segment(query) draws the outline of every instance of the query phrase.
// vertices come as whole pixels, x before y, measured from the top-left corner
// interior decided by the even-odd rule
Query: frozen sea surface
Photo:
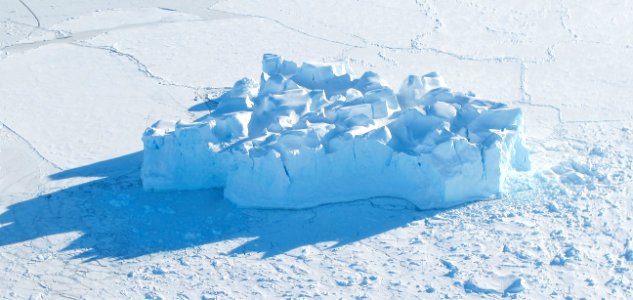
[[[633,104],[633,4],[626,1],[505,1],[320,1],[316,2],[260,1],[84,1],[0,0],[0,291],[0,297],[11,299],[147,298],[152,299],[335,298],[409,299],[414,298],[625,299],[633,298],[633,192]],[[191,122],[207,116],[214,107],[206,99],[221,95],[242,77],[260,78],[262,53],[280,53],[288,60],[328,63],[347,59],[355,72],[373,71],[395,86],[410,74],[441,73],[454,92],[476,92],[478,98],[489,99],[522,109],[532,170],[509,178],[510,191],[501,200],[485,201],[448,209],[420,211],[406,201],[378,198],[322,206],[298,211],[237,208],[218,190],[145,193],[140,180],[143,144],[138,135],[157,120],[181,120]]]

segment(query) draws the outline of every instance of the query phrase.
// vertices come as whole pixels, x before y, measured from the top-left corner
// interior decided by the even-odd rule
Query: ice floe
[[[205,119],[195,123],[158,121],[143,134],[144,156],[142,171],[143,187],[148,190],[178,190],[212,188],[224,188],[224,196],[240,206],[271,208],[304,208],[330,203],[378,197],[405,198],[421,209],[448,207],[475,200],[496,197],[503,191],[505,180],[510,170],[528,171],[530,163],[522,138],[522,111],[504,104],[476,98],[473,94],[452,92],[438,73],[408,76],[397,93],[374,72],[367,72],[356,79],[347,62],[297,64],[274,54],[265,54],[260,82],[245,78],[237,81],[232,89],[214,101],[217,106]]]

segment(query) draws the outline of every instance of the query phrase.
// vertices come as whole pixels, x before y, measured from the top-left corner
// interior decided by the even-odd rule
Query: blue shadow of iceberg
[[[217,254],[234,255],[245,253],[261,253],[263,257],[271,257],[299,247],[326,242],[333,247],[338,247],[368,238],[434,215],[440,211],[418,211],[404,201],[393,199],[370,199],[300,210],[264,210],[240,208],[223,199],[222,190],[210,190],[171,192],[144,192],[139,176],[142,153],[138,152],[51,175],[50,179],[66,179],[76,177],[104,177],[99,179],[46,194],[11,205],[0,216],[0,247],[62,233],[80,232],[81,236],[73,241],[62,250],[78,252],[75,258],[88,261],[104,258],[127,259],[164,251],[171,251],[244,238],[249,240],[228,252]]]

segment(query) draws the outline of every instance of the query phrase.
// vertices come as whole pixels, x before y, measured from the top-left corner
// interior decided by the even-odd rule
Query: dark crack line
[[[519,102],[522,103],[530,103],[532,102],[532,98],[531,93],[530,95],[528,91],[527,80],[527,74],[528,68],[526,64],[525,63],[521,63],[520,74],[520,86],[521,98]]]
[[[347,43],[334,40],[327,39],[301,30],[290,26],[278,20],[266,16],[249,14],[245,14],[211,8],[210,11],[214,11],[222,13],[230,14],[238,16],[256,18],[267,20],[275,23],[285,28],[300,34],[303,35],[320,40],[332,43],[346,46],[356,48],[365,48],[364,46],[358,45],[349,44]]]
[[[71,42],[70,45],[87,48],[99,50],[107,51],[113,54],[124,57],[136,65],[138,70],[146,76],[153,79],[157,80],[159,84],[164,85],[180,87],[186,88],[198,91],[203,88],[202,87],[183,84],[176,83],[169,81],[162,77],[154,74],[149,70],[147,66],[134,56],[130,54],[122,52],[113,47],[109,46],[95,46],[85,43]]]
[[[5,128],[25,143],[38,157],[51,165],[55,168],[59,170],[63,170],[63,168],[62,168],[42,155],[33,144],[17,132],[3,122],[0,122],[0,125]]]
[[[84,41],[106,33],[122,30],[147,27],[156,25],[185,23],[204,22],[216,20],[213,18],[206,19],[183,20],[171,21],[158,21],[125,25],[78,32],[71,32],[60,30],[52,30],[44,28],[35,28],[38,29],[52,32],[57,36],[52,39],[45,39],[29,42],[25,42],[8,45],[0,49],[4,51],[11,51],[15,48],[22,48],[26,50],[34,49],[54,43],[69,43],[77,41]],[[12,22],[16,23],[18,22],[12,21]]]
[[[580,38],[578,34],[574,31],[568,23],[571,19],[571,15],[569,7],[566,6],[563,0],[560,0],[559,4],[563,11],[559,18],[562,27],[568,34],[573,40],[579,40]]]
[[[416,5],[419,7],[424,14],[426,16],[434,21],[434,26],[433,31],[438,31],[443,25],[440,18],[438,11],[433,7],[429,1],[425,0],[415,0]]]
[[[381,49],[396,51],[408,51],[412,53],[416,53],[425,52],[439,55],[443,55],[463,61],[485,62],[500,63],[539,63],[538,61],[528,60],[517,57],[509,56],[478,57],[469,55],[465,55],[452,52],[433,47],[426,47],[419,43],[416,43],[413,39],[410,47],[396,47],[370,41],[358,35],[351,35],[354,37],[361,40],[365,44]],[[549,57],[543,61],[549,62]]]
[[[35,19],[37,23],[37,27],[40,28],[41,26],[40,20],[39,19],[32,9],[22,0],[18,0],[30,13]]]
[[[616,123],[633,121],[633,119],[605,119],[601,120],[582,120],[566,121],[563,123],[568,124],[579,124],[602,123]]]
[[[559,125],[562,124],[569,123],[568,121],[564,121],[562,115],[561,109],[553,105],[547,104],[542,104],[527,102],[519,102],[519,104],[533,107],[548,108],[553,110],[556,111]]]
[[[525,60],[515,57],[508,56],[490,57],[477,57],[468,55],[464,55],[455,53],[432,47],[424,47],[420,46],[405,48],[397,48],[389,47],[382,45],[376,45],[374,46],[395,50],[402,50],[419,51],[428,52],[436,54],[440,54],[455,58],[456,59],[464,61],[484,62],[499,63],[524,63]]]

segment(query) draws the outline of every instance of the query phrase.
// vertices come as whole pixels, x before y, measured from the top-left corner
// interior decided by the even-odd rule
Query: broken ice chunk
[[[448,103],[440,101],[439,101],[435,103],[434,103],[431,108],[431,112],[436,116],[441,117],[447,119],[452,119],[456,117],[457,115],[457,109],[452,105]]]
[[[437,73],[433,72],[422,76],[413,75],[409,75],[402,85],[399,92],[398,99],[400,106],[404,109],[422,104],[423,97],[431,91],[445,86],[443,79]]]
[[[353,88],[350,88],[345,91],[345,96],[347,101],[352,101],[359,98],[363,97],[363,93]]]
[[[373,90],[381,89],[385,87],[389,87],[387,83],[379,77],[377,73],[370,71],[364,73],[361,77],[353,81],[353,87],[363,93],[366,93]]]
[[[144,155],[142,175],[144,189],[151,190],[188,189],[223,187],[225,197],[241,206],[277,208],[303,208],[329,203],[384,196],[405,199],[422,209],[447,207],[475,200],[499,197],[510,169],[528,170],[530,166],[529,156],[522,139],[523,116],[520,109],[500,103],[478,99],[474,95],[451,92],[437,73],[409,76],[397,94],[375,73],[367,72],[355,80],[347,63],[303,63],[301,67],[274,54],[265,54],[262,60],[263,71],[259,85],[248,79],[238,80],[232,90],[217,99],[218,105],[203,122],[192,123],[174,122],[157,122],[143,135]],[[523,286],[520,281],[505,292],[510,293],[520,290]],[[474,292],[478,287],[472,282],[467,282]]]
[[[287,77],[295,73],[297,69],[297,64],[291,61],[285,60],[280,56],[275,54],[264,54],[262,61],[263,68],[263,72],[271,76],[275,75],[279,75]]]
[[[326,91],[326,94],[330,95],[343,92],[352,87],[351,75],[349,71],[350,67],[345,62],[325,63],[312,63],[304,62],[298,70],[296,74],[292,76],[292,80],[301,86],[310,89],[320,89]]]
[[[217,143],[230,143],[248,136],[248,124],[251,118],[252,112],[236,112],[232,113],[228,113],[212,119],[209,122],[212,134],[210,141]]]

